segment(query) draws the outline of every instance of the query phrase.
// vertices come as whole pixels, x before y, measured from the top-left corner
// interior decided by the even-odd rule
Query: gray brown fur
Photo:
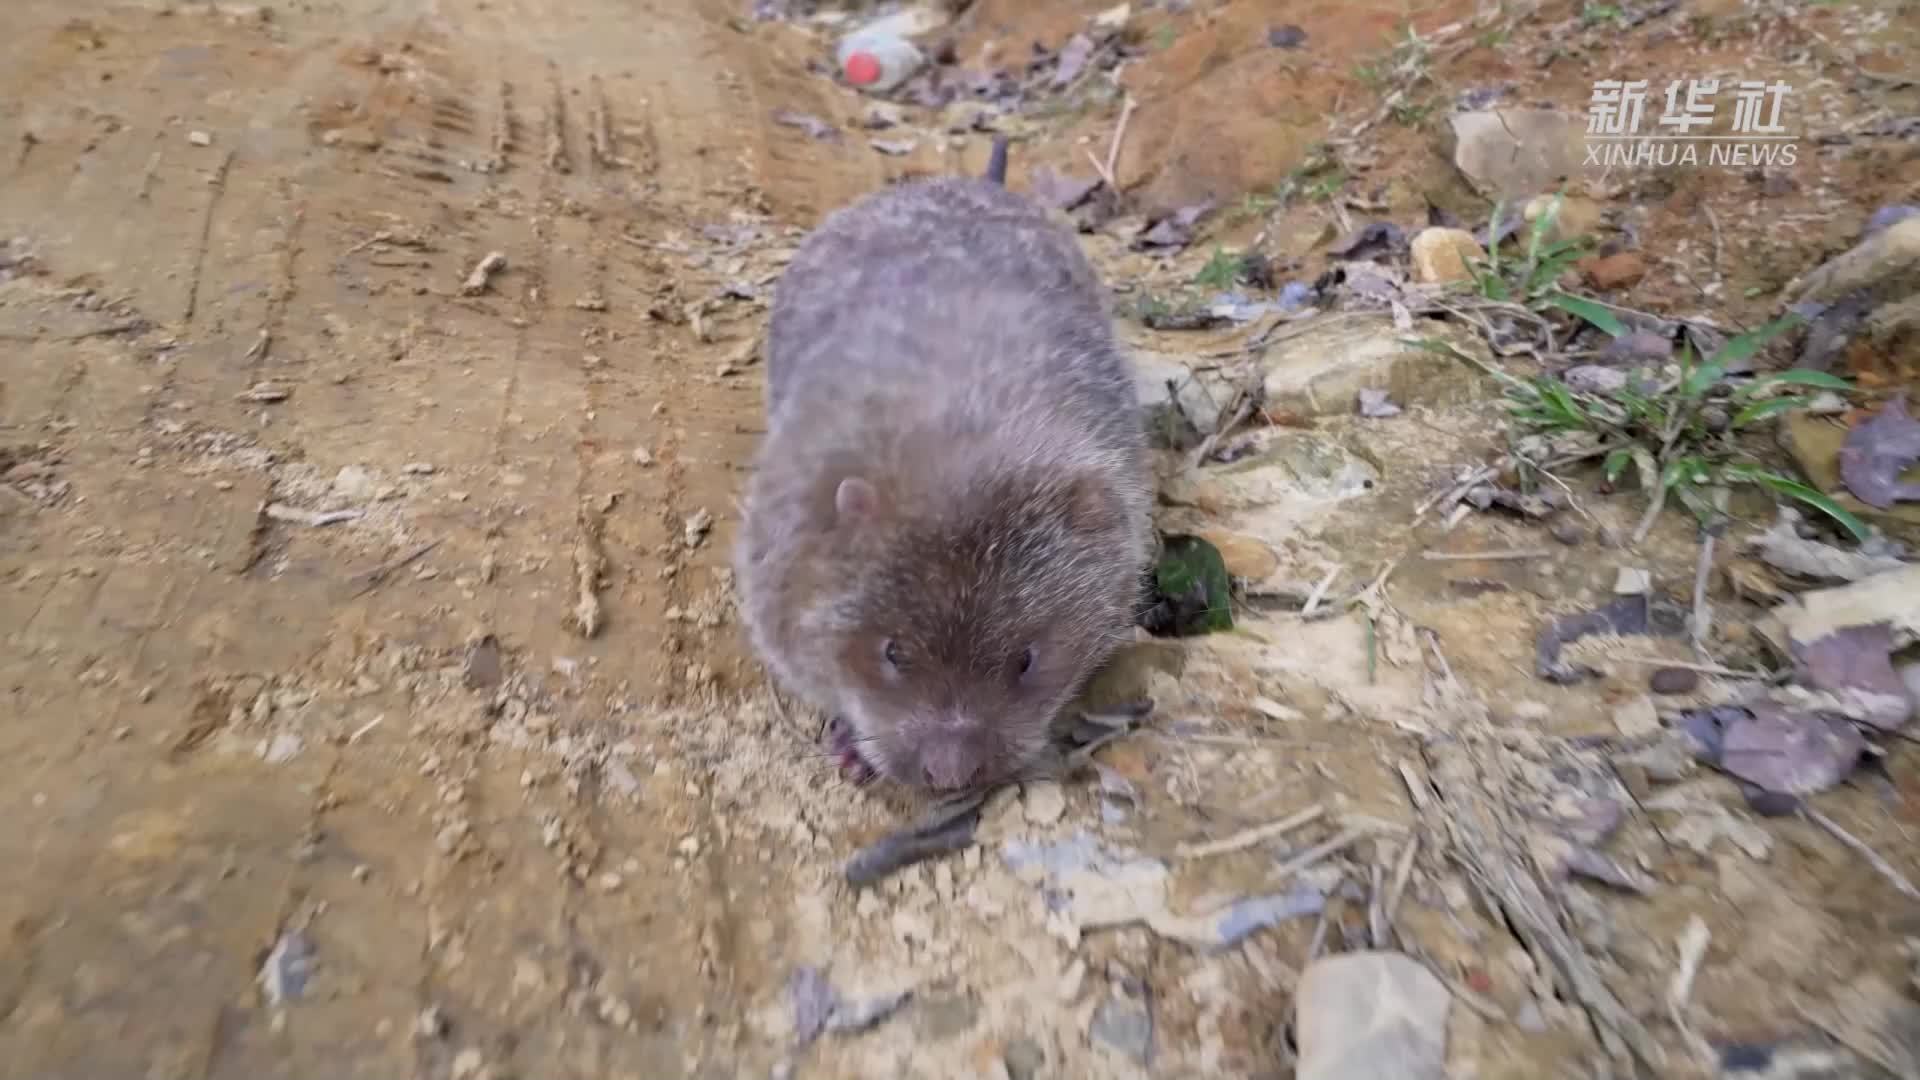
[[[863,762],[893,779],[923,787],[978,787],[1031,766],[1050,748],[1052,723],[1090,674],[1130,633],[1149,544],[1150,486],[1132,373],[1114,338],[1101,286],[1073,236],[1053,224],[1036,205],[983,178],[947,178],[892,187],[830,215],[801,247],[776,292],[767,344],[767,431],[748,486],[735,561],[746,625],[752,644],[780,686],[846,721]],[[865,482],[869,500],[837,503],[846,479]],[[884,657],[886,640],[897,641],[905,662],[898,671]],[[1037,648],[1031,672],[1018,671],[1029,645]]]

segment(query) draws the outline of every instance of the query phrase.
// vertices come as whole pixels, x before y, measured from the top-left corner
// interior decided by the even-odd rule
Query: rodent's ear
[[[835,494],[835,508],[838,519],[843,523],[867,520],[873,516],[878,509],[879,495],[873,485],[862,477],[845,477],[837,487]]]
[[[1066,504],[1067,525],[1075,532],[1098,532],[1111,529],[1120,523],[1120,509],[1109,487],[1099,475],[1088,474],[1077,477],[1071,483]]]

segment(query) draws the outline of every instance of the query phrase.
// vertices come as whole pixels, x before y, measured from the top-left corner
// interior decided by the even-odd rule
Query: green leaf
[[[1748,404],[1735,414],[1731,421],[1731,426],[1735,429],[1742,429],[1755,422],[1810,405],[1814,399],[1804,396],[1784,396]]]
[[[1175,633],[1181,636],[1231,630],[1233,625],[1229,576],[1222,556],[1216,547],[1204,539],[1193,536],[1173,536],[1166,539],[1156,571],[1156,584],[1161,595],[1173,601],[1175,608]],[[1184,602],[1189,598],[1197,598],[1198,594],[1204,594],[1204,607],[1189,607]]]
[[[1760,485],[1801,502],[1824,513],[1842,527],[1857,541],[1865,542],[1869,537],[1869,532],[1862,522],[1832,499],[1811,486],[1770,471],[1751,466],[1733,465],[1724,470],[1728,478],[1742,480]]]
[[[1548,298],[1548,303],[1584,320],[1612,337],[1623,337],[1628,331],[1615,314],[1596,302],[1557,291]]]
[[[1627,465],[1631,463],[1633,458],[1632,451],[1626,448],[1618,448],[1609,453],[1603,461],[1603,476],[1608,484],[1613,484],[1624,471]]]
[[[1754,396],[1763,390],[1782,385],[1801,386],[1832,390],[1844,393],[1853,391],[1853,385],[1846,379],[1826,373],[1803,369],[1794,369],[1759,377],[1741,387],[1734,396],[1744,398]]]
[[[1775,337],[1803,321],[1799,315],[1790,312],[1773,322],[1729,339],[1712,357],[1712,362],[1723,371],[1728,367],[1750,358]]]

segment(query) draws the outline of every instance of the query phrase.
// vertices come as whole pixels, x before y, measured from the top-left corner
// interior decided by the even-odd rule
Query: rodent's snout
[[[971,787],[982,779],[989,756],[985,748],[978,745],[977,738],[965,733],[942,733],[921,744],[917,754],[921,781],[930,789],[951,791]]]

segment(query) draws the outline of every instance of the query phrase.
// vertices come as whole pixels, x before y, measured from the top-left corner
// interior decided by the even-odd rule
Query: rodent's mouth
[[[828,723],[829,747],[844,777],[856,785],[864,785],[872,782],[880,774],[875,766],[866,759],[860,749],[851,724],[844,717],[834,716]]]

